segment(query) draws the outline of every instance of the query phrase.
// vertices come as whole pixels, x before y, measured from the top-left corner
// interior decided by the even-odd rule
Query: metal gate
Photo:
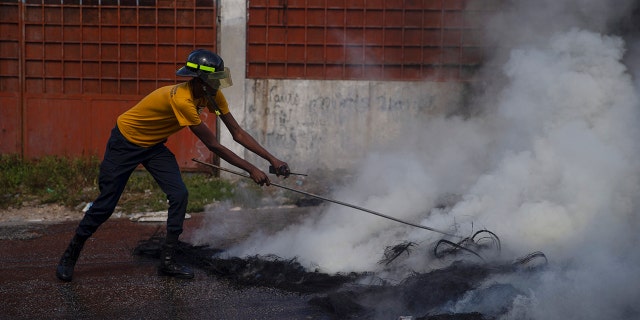
[[[185,80],[175,76],[175,70],[182,65],[189,52],[196,48],[216,50],[217,18],[217,0],[193,0],[165,1],[142,0],[0,1],[0,153],[20,154],[25,158],[36,158],[46,155],[74,157],[102,156],[107,138],[117,116],[155,88]],[[182,169],[194,169],[193,157],[211,161],[212,154],[186,129],[169,139],[168,145],[174,151]],[[204,120],[215,131],[215,117],[210,116]]]
[[[469,81],[483,59],[479,33],[486,15],[492,13],[500,0],[391,0],[307,1],[285,0],[273,1],[262,0],[248,2],[247,73],[248,78],[369,80],[432,81]]]

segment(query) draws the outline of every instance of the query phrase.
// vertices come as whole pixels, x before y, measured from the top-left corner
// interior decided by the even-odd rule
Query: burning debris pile
[[[244,258],[232,257],[227,259],[219,257],[223,250],[204,246],[195,246],[181,241],[178,250],[179,254],[178,259],[195,267],[203,269],[211,275],[226,279],[237,285],[270,287],[298,293],[313,293],[324,292],[338,288],[344,284],[352,282],[361,276],[359,273],[331,275],[307,270],[294,259],[282,259],[276,256],[253,256]],[[157,232],[147,240],[140,241],[134,251],[135,255],[148,257],[156,259],[160,257],[161,246],[164,241],[164,235]]]
[[[397,285],[361,286],[355,286],[330,293],[324,296],[311,299],[309,303],[320,306],[341,318],[363,319],[380,318],[393,319],[401,315],[423,315],[425,319],[434,319],[427,316],[427,314],[436,315],[442,317],[444,313],[438,312],[432,313],[431,310],[435,310],[452,300],[456,300],[467,292],[472,290],[492,272],[489,268],[474,264],[458,263],[446,268],[423,274],[415,274]],[[460,316],[464,316],[468,319],[485,319],[483,315],[478,313],[474,315],[470,314],[456,314],[456,320]]]
[[[469,253],[483,261],[486,259],[478,252],[483,251],[493,251],[496,256],[500,253],[501,247],[500,239],[492,232],[488,230],[481,230],[476,232],[470,237],[463,238],[456,243],[446,239],[442,239],[437,242],[433,251],[435,257],[441,259],[450,256],[455,256],[462,252]],[[384,257],[378,263],[388,265],[405,253],[409,255],[412,247],[418,245],[413,242],[406,241],[397,245],[388,247],[384,250]]]
[[[413,315],[413,319],[491,319],[506,311],[506,307],[496,310],[495,299],[509,303],[518,295],[522,294],[513,286],[500,284],[481,286],[489,276],[532,272],[545,265],[547,261],[543,253],[536,252],[510,263],[487,263],[483,257],[486,251],[500,250],[500,242],[496,235],[485,229],[456,243],[446,240],[438,241],[433,252],[437,258],[452,257],[456,260],[447,267],[426,273],[415,273],[397,284],[392,284],[373,273],[326,274],[316,270],[308,271],[295,259],[282,259],[276,256],[251,256],[243,258],[234,257],[222,258],[223,250],[204,246],[194,246],[184,242],[180,242],[178,259],[204,270],[213,276],[219,277],[241,286],[259,286],[276,288],[287,291],[311,295],[310,304],[321,308],[331,316],[343,319],[367,319],[378,318],[393,319],[401,315]],[[134,251],[135,255],[158,259],[165,236],[157,232],[151,238],[139,242]],[[388,267],[403,254],[409,255],[416,244],[407,241],[386,248],[384,256],[379,263]],[[461,299],[471,299],[479,310],[455,310],[453,304]],[[492,300],[491,307],[481,308],[485,299]],[[466,259],[463,254],[480,259]]]
[[[506,284],[494,284],[487,287],[482,287],[483,282],[492,276],[511,274],[523,274],[537,270],[548,262],[542,252],[535,252],[512,263],[496,264],[477,263],[461,260],[455,262],[447,267],[426,273],[415,273],[396,285],[387,284],[372,286],[351,284],[331,293],[311,299],[310,303],[319,306],[341,318],[360,319],[393,319],[401,314],[421,315],[414,319],[492,319],[507,311],[507,306],[519,295],[525,295],[514,287]],[[455,302],[468,298],[474,306],[475,310],[454,307]],[[502,301],[502,307],[496,306],[495,301]]]

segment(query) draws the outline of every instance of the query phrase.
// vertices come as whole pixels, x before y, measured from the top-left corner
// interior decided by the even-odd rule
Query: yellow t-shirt
[[[214,99],[218,107],[217,111],[209,104],[207,97],[193,100],[190,86],[188,82],[162,87],[155,90],[144,98],[133,107],[118,117],[117,124],[120,131],[127,140],[141,147],[149,147],[162,142],[170,136],[185,127],[200,124],[201,120],[199,114],[206,107],[212,112],[223,114],[229,113],[228,104],[222,92],[218,90]]]

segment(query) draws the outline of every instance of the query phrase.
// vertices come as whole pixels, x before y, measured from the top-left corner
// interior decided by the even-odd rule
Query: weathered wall
[[[134,105],[143,97],[157,88],[187,80],[175,76],[175,70],[184,64],[185,57],[195,48],[202,47],[217,51],[217,15],[218,1],[199,1],[193,0],[137,2],[125,1],[95,1],[89,4],[75,1],[0,1],[0,77],[0,154],[18,154],[28,159],[51,155],[70,157],[102,157],[108,137],[118,115]],[[187,170],[199,169],[191,159],[195,157],[210,162],[213,156],[187,129],[169,139],[169,146],[175,154],[181,168]],[[215,129],[215,117],[209,117],[204,120]]]
[[[453,110],[460,105],[463,78],[441,79],[437,82],[276,79],[279,75],[268,73],[248,78],[252,66],[264,64],[266,70],[295,69],[295,63],[302,63],[307,70],[317,70],[319,74],[308,74],[311,79],[332,79],[330,71],[337,67],[347,70],[354,64],[382,70],[375,60],[362,61],[358,56],[338,59],[328,54],[344,46],[333,35],[319,40],[331,42],[326,45],[306,36],[301,4],[291,7],[284,20],[285,3],[261,3],[253,16],[265,15],[251,24],[248,17],[246,0],[205,1],[163,1],[151,6],[122,5],[117,2],[102,5],[54,4],[46,1],[0,2],[0,28],[10,35],[0,41],[0,153],[19,153],[28,158],[50,155],[72,156],[102,156],[105,142],[117,116],[155,88],[184,80],[173,75],[193,48],[202,47],[218,51],[231,71],[235,85],[224,90],[235,118],[268,149],[294,167],[339,169],[348,168],[376,144],[394,138],[405,123]],[[409,26],[406,32],[425,29],[439,34],[440,44],[432,44],[440,63],[412,59],[413,67],[448,66],[463,74],[464,53],[478,49],[470,42],[461,43],[464,30],[471,31],[459,11],[462,1],[450,2],[430,25]],[[215,160],[212,155],[187,129],[170,139],[169,143],[183,169],[202,169],[190,159]],[[353,11],[327,4],[327,10],[314,5],[308,18],[317,19],[326,14],[346,17],[327,25],[310,21],[313,30],[354,31],[358,34],[381,35],[383,25],[374,24],[369,32],[362,31],[361,25],[345,24],[344,20],[357,14]],[[328,55],[298,61],[288,56],[269,57],[285,47],[279,40],[267,41],[267,32],[272,29],[281,32],[291,30],[294,47],[308,46],[308,52]],[[374,37],[377,41],[359,43],[359,48],[368,54],[388,45],[387,60],[405,56],[397,52],[413,52],[423,46],[410,42],[403,44],[387,33],[388,38]],[[217,126],[213,116],[205,119],[211,127],[219,129],[221,142],[235,152],[263,168],[267,165],[235,143],[225,127]],[[248,39],[248,25],[265,40]],[[384,75],[404,75],[390,70],[409,70],[388,65]],[[386,7],[380,3],[369,13],[384,14]],[[394,35],[404,20],[395,14]],[[250,45],[269,48],[264,55]],[[410,11],[417,17],[424,12],[414,7]],[[434,4],[430,16],[445,4]],[[453,61],[441,50],[452,52]],[[360,78],[369,79],[363,72]]]
[[[246,39],[237,35],[246,35],[247,23],[246,1],[242,0],[221,1],[220,14],[219,40],[220,54],[231,69],[235,86],[223,90],[229,102],[231,110],[238,122],[272,153],[300,170],[327,169],[348,169],[372,147],[397,136],[401,127],[409,122],[419,121],[438,114],[448,113],[460,106],[464,84],[459,82],[345,81],[246,79],[246,55],[237,53],[246,53]],[[222,143],[261,168],[266,169],[267,163],[237,145],[222,124],[219,128]]]
[[[224,93],[230,105],[232,112],[238,123],[243,123],[245,112],[245,87],[246,43],[246,33],[247,13],[246,2],[243,0],[220,1],[220,20],[218,40],[219,40],[219,53],[225,62],[225,66],[230,68],[234,85],[224,89]],[[220,133],[219,138],[222,144],[241,156],[243,155],[243,148],[235,143],[223,124],[218,129]]]
[[[398,137],[403,126],[441,114],[453,112],[461,103],[463,84],[451,82],[391,82],[345,81],[279,80],[246,80],[246,109],[243,126],[276,155],[289,162],[292,167],[311,169],[345,169],[350,167],[372,147]],[[247,153],[244,157],[254,163],[262,163],[254,155]]]

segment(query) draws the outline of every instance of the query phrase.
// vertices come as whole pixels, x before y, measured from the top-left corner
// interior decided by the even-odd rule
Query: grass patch
[[[20,207],[26,204],[55,203],[74,208],[80,204],[93,201],[98,195],[98,178],[100,161],[96,158],[86,159],[70,159],[61,157],[49,156],[36,160],[22,160],[16,155],[0,155],[0,208],[15,207]],[[143,170],[138,170],[132,175],[118,204],[121,212],[129,213],[166,210],[168,206],[165,196],[149,173]],[[201,212],[206,205],[214,202],[233,198],[234,192],[234,187],[233,183],[205,173],[183,173],[183,179],[189,191],[189,204],[186,212]]]
[[[57,157],[45,157],[36,161],[24,161],[16,155],[0,155],[0,189],[1,207],[5,208],[9,206],[19,207],[24,203],[58,203],[69,206],[75,202],[88,201],[92,195],[88,191],[97,184],[98,167],[99,163],[96,159],[68,159]]]

